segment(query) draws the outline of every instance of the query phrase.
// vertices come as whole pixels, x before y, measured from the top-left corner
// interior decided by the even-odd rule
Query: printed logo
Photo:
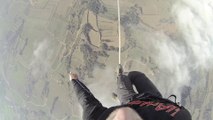
[[[180,108],[179,107],[172,104],[166,104],[159,102],[149,101],[145,101],[138,100],[130,102],[127,104],[132,105],[140,105],[138,106],[143,107],[147,106],[146,107],[152,106],[156,107],[153,109],[156,111],[164,111],[168,113],[173,117],[180,111]]]

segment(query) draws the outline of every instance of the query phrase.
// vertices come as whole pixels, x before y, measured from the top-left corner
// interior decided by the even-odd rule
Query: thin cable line
[[[121,64],[121,31],[120,27],[121,29],[120,24],[120,0],[117,0],[118,14],[118,32],[119,46],[119,62],[118,60],[119,64]]]

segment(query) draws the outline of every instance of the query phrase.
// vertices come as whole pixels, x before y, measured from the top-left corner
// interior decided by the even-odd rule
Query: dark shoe
[[[117,71],[118,69],[117,73],[118,75],[122,75],[123,73],[123,68],[121,64],[119,64],[118,67]]]

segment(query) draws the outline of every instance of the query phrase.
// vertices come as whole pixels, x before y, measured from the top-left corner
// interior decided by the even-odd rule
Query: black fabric
[[[103,106],[102,105],[93,95],[90,91],[83,83],[78,80],[72,80],[73,82],[74,89],[80,103],[83,109],[83,120],[106,120],[106,119],[110,114],[112,112],[116,109],[123,107],[129,107],[133,109],[145,120],[191,120],[191,116],[189,112],[183,107],[181,107],[169,100],[162,98],[161,94],[151,81],[142,73],[135,71],[128,73],[128,76],[131,81],[133,85],[135,85],[137,90],[139,94],[134,95],[134,96],[130,102],[124,105],[107,108]]]
[[[145,74],[137,71],[130,71],[126,76],[126,73],[118,76],[117,79],[117,87],[116,91],[119,100],[121,104],[126,104],[132,100],[135,95],[137,95],[137,93],[142,94],[148,93],[153,95],[155,96],[162,97],[161,93],[159,91],[152,82],[149,78],[147,78]],[[133,86],[135,86],[137,91],[134,91]]]
[[[137,98],[136,96],[134,100],[125,105],[118,106],[107,109],[106,111],[101,114],[98,120],[106,120],[107,117],[115,110],[122,107],[129,107],[133,109],[137,112],[139,116],[145,120],[191,120],[191,116],[188,110],[186,109],[182,106],[180,106],[173,102],[167,99],[161,98],[155,96],[144,94],[143,95],[139,95],[137,96],[141,96]],[[144,95],[146,96],[143,96]]]
[[[83,109],[83,115],[82,119],[85,120],[97,120],[100,115],[101,114],[106,110],[108,109],[104,107],[103,107],[101,103],[96,99],[90,91],[83,83],[78,80],[72,80],[73,84],[73,87],[76,95],[78,99],[78,101],[81,105]]]
[[[145,93],[149,93],[156,96],[161,97],[162,97],[161,93],[159,91],[149,78],[147,78],[147,76],[143,73],[136,71],[131,71],[130,73],[129,71],[128,77],[133,85],[135,86],[138,93],[141,94]]]
[[[134,91],[133,86],[131,81],[127,75],[119,75],[117,78],[117,86],[116,91],[117,97],[119,100],[121,104],[126,104],[132,100],[132,99],[137,93]]]

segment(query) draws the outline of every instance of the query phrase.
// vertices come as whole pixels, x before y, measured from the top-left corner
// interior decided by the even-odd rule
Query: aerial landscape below
[[[119,102],[112,98],[112,94],[116,88],[116,69],[119,63],[118,56],[119,49],[117,4],[116,0],[0,0],[0,89],[0,120],[81,120],[82,109],[78,102],[67,74],[72,71],[78,74],[80,80],[88,86],[94,94],[106,107],[110,107],[114,105],[119,105]],[[213,120],[213,114],[213,41],[213,2],[210,0],[175,0],[120,0],[121,49],[121,64],[123,65],[125,72],[134,71],[140,71],[145,73],[156,85],[166,99],[172,94],[177,95],[177,100],[190,111],[193,120]]]

